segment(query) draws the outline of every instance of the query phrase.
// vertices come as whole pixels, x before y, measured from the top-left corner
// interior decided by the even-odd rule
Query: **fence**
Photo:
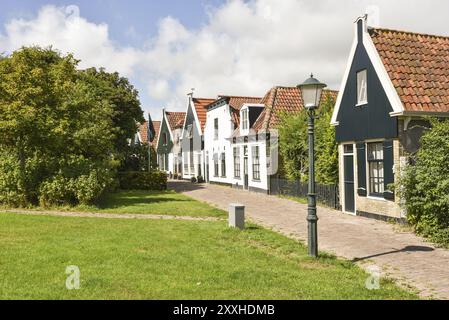
[[[306,198],[308,194],[308,184],[300,181],[290,181],[286,179],[275,177],[271,177],[270,182],[270,194],[274,195],[291,196],[291,197]],[[326,206],[332,208],[339,210],[341,209],[339,199],[339,192],[338,185],[326,185],[316,184],[317,202]]]

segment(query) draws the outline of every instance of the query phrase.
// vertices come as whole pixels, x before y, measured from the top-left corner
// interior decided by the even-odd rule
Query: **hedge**
[[[404,202],[404,206],[407,211],[407,216],[408,220],[414,227],[418,234],[422,235],[428,238],[432,241],[449,248],[449,121],[431,119],[432,128],[426,131],[421,140],[422,147],[417,154],[413,158],[412,164],[405,169],[398,184],[398,189]]]
[[[159,171],[145,172],[141,172],[134,171],[130,172],[118,172],[119,185],[122,190],[167,190],[167,175],[164,173]]]

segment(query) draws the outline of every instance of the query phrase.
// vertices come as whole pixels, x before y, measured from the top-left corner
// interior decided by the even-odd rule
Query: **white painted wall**
[[[212,110],[207,113],[207,119],[205,129],[205,154],[208,158],[209,168],[209,181],[219,183],[232,184],[234,174],[233,159],[233,152],[230,138],[234,130],[234,125],[231,117],[229,104],[228,106],[227,104]],[[218,177],[215,176],[214,161],[214,154],[218,154],[219,158],[224,151],[226,158],[226,177],[222,177],[221,159],[219,162],[219,173]],[[219,130],[218,131],[218,139],[215,139],[215,119],[218,119]]]

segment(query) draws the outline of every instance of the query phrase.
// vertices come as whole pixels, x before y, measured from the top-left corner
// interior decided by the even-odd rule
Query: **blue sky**
[[[313,0],[77,0],[1,0],[0,17],[0,52],[9,53],[21,47],[30,45],[51,46],[65,53],[71,52],[82,61],[79,68],[104,67],[109,71],[117,71],[122,75],[128,77],[139,91],[143,109],[151,113],[154,120],[160,118],[162,106],[171,111],[185,110],[188,92],[194,87],[196,97],[214,98],[221,94],[256,96],[262,96],[274,85],[294,86],[304,81],[312,72],[332,89],[339,89],[354,33],[354,22],[357,17],[369,13],[368,23],[372,26],[449,36],[447,17],[449,10],[449,0]]]
[[[147,0],[83,0],[79,1],[73,0],[62,0],[58,1],[40,0],[1,0],[0,23],[2,27],[8,20],[20,17],[25,18],[32,18],[42,6],[50,4],[61,6],[77,5],[82,15],[90,21],[98,23],[107,22],[111,31],[111,38],[121,43],[138,46],[150,35],[157,31],[157,21],[167,16],[173,16],[180,20],[180,22],[189,28],[198,28],[203,24],[207,22],[207,8],[219,5],[224,1],[220,0],[167,0],[163,1]],[[135,30],[132,33],[128,30]]]

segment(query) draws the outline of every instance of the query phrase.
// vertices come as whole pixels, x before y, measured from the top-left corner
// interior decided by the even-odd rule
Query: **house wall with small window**
[[[336,127],[336,139],[339,145],[340,202],[344,212],[368,217],[384,219],[388,218],[403,219],[403,213],[399,205],[399,198],[395,193],[393,185],[397,181],[400,168],[399,118],[392,116],[394,109],[381,80],[382,75],[378,74],[363,39],[366,27],[363,20],[359,20],[356,25],[356,35],[352,60],[348,62],[346,78],[340,91],[332,122]]]
[[[206,160],[206,169],[208,172],[205,177],[208,182],[231,185],[233,180],[233,151],[231,147],[231,137],[234,130],[234,124],[232,120],[230,107],[224,98],[222,101],[218,101],[217,104],[210,108],[207,113],[207,119],[204,131],[205,150]]]

